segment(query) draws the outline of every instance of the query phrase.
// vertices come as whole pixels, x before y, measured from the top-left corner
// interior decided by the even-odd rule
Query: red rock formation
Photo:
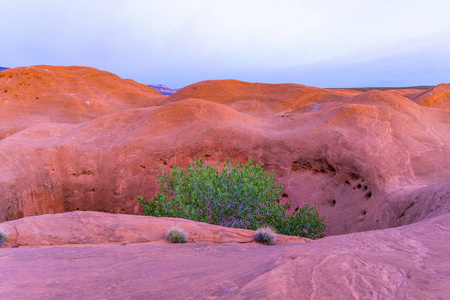
[[[0,139],[31,125],[39,123],[79,123],[88,121],[98,117],[127,109],[154,105],[158,105],[166,99],[153,89],[129,79],[124,80],[111,73],[97,70],[93,68],[72,66],[73,67],[35,66],[8,69],[0,73]]]
[[[441,84],[424,92],[422,92],[417,94],[411,97],[414,101],[420,105],[431,107],[435,107],[439,108],[450,109],[450,84]]]
[[[3,122],[4,138],[0,142],[0,188],[4,191],[0,197],[0,221],[11,220],[26,216],[78,210],[92,210],[117,213],[141,213],[135,196],[151,197],[156,191],[156,170],[178,163],[185,166],[195,157],[204,156],[209,162],[224,161],[229,157],[244,161],[251,156],[264,163],[265,168],[273,171],[285,186],[284,199],[293,203],[292,210],[307,203],[317,202],[320,214],[326,217],[327,235],[397,226],[449,212],[450,152],[449,110],[444,107],[425,107],[396,92],[382,91],[359,92],[342,90],[329,90],[290,84],[277,85],[241,82],[232,80],[201,82],[184,88],[167,98],[159,96],[150,88],[93,69],[52,67],[54,75],[53,84],[47,84],[44,75],[49,67],[33,67],[28,69],[12,69],[1,72],[1,86],[8,86],[0,101],[2,116],[17,116]],[[36,73],[33,85],[41,86],[32,93],[27,91],[32,85],[10,85],[11,79],[27,71]],[[53,109],[35,108],[35,101],[48,98]],[[77,102],[69,105],[71,98],[62,97],[63,91],[78,91]],[[30,118],[16,103],[26,103]],[[90,110],[85,102],[96,103],[97,109]],[[5,98],[13,93],[17,98]],[[12,119],[20,119],[19,126]]]
[[[149,217],[114,215],[87,212],[33,217],[2,223],[0,228],[14,228],[17,234],[13,237],[21,241],[31,241],[38,236],[45,242],[103,242],[99,244],[6,248],[1,248],[0,299],[54,299],[59,298],[106,299],[318,299],[447,299],[450,292],[449,259],[450,213],[403,227],[328,237],[306,243],[291,242],[267,246],[248,242],[247,231],[230,229],[177,219],[161,219],[160,223]],[[214,243],[162,244],[149,243],[131,244],[121,242],[146,241],[160,237],[164,232],[161,228],[171,224],[184,224],[194,231],[197,238],[211,240],[211,234],[221,239],[236,242],[221,244]],[[224,234],[230,234],[229,240]]]
[[[188,243],[253,243],[255,231],[223,227],[189,220],[170,218],[159,218],[155,217],[117,214],[110,214],[99,212],[85,212],[77,211],[65,213],[44,215],[22,218],[17,220],[1,223],[0,229],[8,235],[8,240],[4,247],[35,246],[79,244],[129,243],[145,243],[170,244],[165,238],[166,231],[174,227],[180,227],[188,233]],[[311,241],[310,239],[291,236],[277,235],[277,243],[295,242],[302,243]]]

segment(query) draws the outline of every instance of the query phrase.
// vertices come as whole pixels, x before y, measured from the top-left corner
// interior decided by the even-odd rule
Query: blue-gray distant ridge
[[[163,95],[168,96],[169,96],[178,91],[180,89],[172,89],[166,86],[159,84],[150,84],[152,85],[147,85],[153,88],[158,92]]]

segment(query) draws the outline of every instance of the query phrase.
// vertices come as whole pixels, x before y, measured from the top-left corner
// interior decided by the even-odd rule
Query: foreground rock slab
[[[188,233],[188,242],[219,243],[253,243],[255,231],[224,227],[183,219],[117,214],[111,214],[99,212],[92,212],[76,211],[66,213],[28,217],[0,224],[0,229],[8,234],[9,239],[5,245],[10,247],[79,244],[126,243],[170,243],[165,240],[165,234],[171,227],[180,227]],[[278,242],[307,242],[312,240],[306,238],[278,235]]]
[[[109,243],[101,244],[7,248],[0,248],[0,299],[7,299],[447,299],[450,292],[450,213],[403,227],[329,237],[307,243],[284,243],[273,246],[265,246],[254,243],[197,243],[160,245],[150,244],[127,244]]]

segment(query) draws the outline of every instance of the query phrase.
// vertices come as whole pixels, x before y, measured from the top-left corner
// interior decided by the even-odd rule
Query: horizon
[[[434,87],[440,84],[447,84],[445,83],[441,83],[434,85],[426,85],[404,86],[365,86],[343,87],[332,87],[328,88],[328,86],[322,89],[386,89],[403,89],[414,88],[421,89]],[[179,90],[187,86],[176,87],[175,88],[158,83],[149,83],[137,82],[149,86],[159,86],[168,88],[172,90]],[[4,67],[0,66],[0,71],[8,69],[20,68],[23,67],[27,68],[32,67],[45,66],[47,65],[34,65],[32,66],[26,66],[8,67]],[[297,84],[295,83],[287,83],[289,82],[281,83],[254,82],[242,81],[243,82],[253,83],[270,84]],[[85,67],[92,68],[87,66],[58,66],[50,65],[48,66],[61,67]],[[213,81],[228,80],[234,80],[241,81],[236,79],[230,78],[224,79],[217,79]],[[190,85],[198,83],[203,81],[199,81],[191,84]],[[135,80],[130,78],[121,78],[124,79],[130,79]],[[206,79],[205,81],[210,81],[212,80]],[[104,70],[98,70],[101,71],[106,71]],[[310,86],[313,87],[315,86]]]
[[[350,0],[340,1],[320,0],[313,3],[306,1],[281,1],[275,5],[268,1],[237,1],[217,2],[199,1],[162,3],[158,1],[81,1],[69,3],[46,0],[38,2],[24,0],[20,7],[9,2],[1,3],[6,15],[2,17],[4,24],[15,24],[0,33],[0,38],[7,42],[0,50],[2,68],[38,65],[72,65],[87,66],[114,73],[123,78],[129,78],[144,84],[160,84],[173,88],[180,88],[204,80],[234,79],[249,82],[290,83],[329,88],[399,87],[432,86],[447,82],[450,75],[450,20],[447,16],[450,9],[450,2],[441,0],[423,1],[398,1],[387,3],[372,0],[358,1]]]

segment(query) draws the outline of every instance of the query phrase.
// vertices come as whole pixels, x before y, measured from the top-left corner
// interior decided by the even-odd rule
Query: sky
[[[326,88],[339,87],[398,86],[433,85],[450,82],[450,0],[274,0],[270,1],[262,0],[188,0],[75,0],[0,0],[0,18],[2,26],[0,33],[0,67],[13,67],[40,65],[74,65],[89,66],[114,73],[124,78],[130,78],[145,84],[162,84],[176,89],[202,80],[223,79],[235,79],[252,82],[279,83],[296,83]]]

